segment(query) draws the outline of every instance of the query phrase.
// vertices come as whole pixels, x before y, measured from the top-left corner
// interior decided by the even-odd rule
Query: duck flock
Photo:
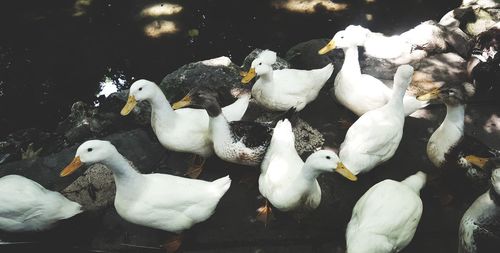
[[[116,186],[114,205],[119,215],[128,222],[175,233],[164,245],[168,252],[176,252],[181,245],[182,233],[196,224],[207,220],[214,212],[220,200],[231,186],[231,178],[227,176],[208,182],[197,178],[203,169],[205,160],[214,155],[225,161],[259,168],[258,189],[266,201],[258,210],[257,219],[267,222],[273,208],[286,212],[307,212],[318,208],[322,198],[322,189],[316,178],[322,173],[336,172],[349,181],[357,181],[359,177],[370,177],[369,172],[393,157],[401,141],[406,117],[433,103],[442,103],[446,108],[446,115],[441,124],[430,136],[427,145],[427,156],[435,167],[426,173],[420,171],[401,181],[386,179],[374,185],[360,197],[354,207],[345,234],[347,253],[368,253],[399,252],[410,243],[418,226],[425,205],[420,198],[420,192],[430,180],[437,182],[450,201],[461,199],[466,192],[479,192],[477,198],[463,216],[459,230],[458,252],[500,252],[500,152],[464,134],[465,106],[478,90],[492,88],[467,79],[445,83],[416,94],[407,90],[415,81],[416,71],[412,65],[438,51],[440,46],[426,29],[430,24],[426,22],[407,32],[394,36],[386,36],[356,25],[351,25],[336,33],[328,44],[319,50],[317,54],[325,54],[337,48],[344,51],[344,60],[340,71],[333,77],[334,65],[330,63],[321,68],[311,70],[293,69],[274,70],[272,66],[277,61],[277,53],[265,49],[253,60],[249,69],[242,73],[241,88],[231,91],[237,100],[223,108],[216,92],[202,84],[195,86],[185,97],[171,105],[162,91],[155,83],[147,80],[137,80],[131,85],[126,103],[121,111],[122,116],[128,115],[140,101],[146,101],[151,107],[151,126],[159,142],[168,150],[193,154],[192,166],[188,170],[189,178],[159,173],[140,174],[110,141],[88,140],[80,145],[73,159],[59,174],[63,177],[71,174],[84,164],[102,163],[112,170]],[[0,178],[0,229],[9,232],[38,231],[48,229],[59,221],[83,212],[81,205],[67,199],[59,193],[48,190],[30,179],[17,175],[8,175]],[[304,160],[299,155],[295,147],[294,124],[297,115],[315,99],[327,81],[334,77],[333,95],[338,102],[359,117],[349,128],[337,153],[330,149],[317,150]],[[470,56],[472,64],[484,64],[476,72],[499,67],[498,54],[500,27],[498,23],[478,37]],[[390,61],[398,65],[391,87],[373,76],[365,73],[359,62],[359,46],[370,56]],[[271,122],[241,121],[251,100],[268,111],[283,112]],[[498,75],[488,82],[498,85]]]

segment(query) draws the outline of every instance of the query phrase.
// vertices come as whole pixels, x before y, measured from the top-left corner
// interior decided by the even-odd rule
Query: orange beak
[[[80,166],[81,168],[82,163],[79,156],[76,156],[71,163],[64,168],[60,173],[61,178],[62,177],[67,176],[71,174],[76,171]]]

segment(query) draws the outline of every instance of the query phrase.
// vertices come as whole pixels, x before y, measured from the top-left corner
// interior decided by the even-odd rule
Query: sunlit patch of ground
[[[494,114],[485,122],[485,123],[483,127],[484,130],[489,133],[495,133],[500,134],[500,118],[498,115]]]
[[[146,36],[153,38],[158,38],[164,35],[176,33],[179,29],[175,22],[170,20],[167,20],[169,16],[174,15],[181,12],[184,8],[180,5],[165,2],[147,6],[142,10],[139,15],[144,18],[155,18],[156,20],[144,26],[144,32]]]
[[[173,21],[162,20],[158,20],[149,24],[144,27],[144,33],[148,36],[153,38],[157,38],[167,34],[173,34],[179,31],[178,27],[177,26]]]
[[[74,4],[73,9],[74,9],[73,16],[82,16],[86,14],[88,8],[91,4],[93,0],[76,0]]]
[[[140,15],[144,17],[152,17],[167,16],[176,14],[182,11],[183,7],[179,5],[175,4],[165,3],[161,3],[153,5],[147,7],[141,11]]]
[[[307,13],[312,13],[316,12],[316,7],[320,7],[327,10],[332,12],[345,10],[348,8],[348,4],[344,3],[335,3],[329,0],[285,0],[287,1],[279,0],[275,0],[271,3],[273,7],[279,9],[285,9],[292,12]]]

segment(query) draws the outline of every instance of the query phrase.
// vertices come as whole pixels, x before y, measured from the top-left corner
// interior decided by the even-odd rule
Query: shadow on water
[[[87,0],[65,1],[61,0],[41,1],[30,0],[18,1],[2,1],[0,11],[0,26],[2,33],[0,41],[0,136],[18,129],[34,127],[50,130],[61,120],[68,115],[71,105],[76,101],[93,102],[100,85],[107,77],[121,73],[126,87],[135,79],[146,78],[159,82],[163,76],[189,62],[226,55],[238,64],[255,47],[273,49],[282,55],[293,45],[312,38],[331,37],[335,31],[352,23],[361,24],[378,31],[390,33],[403,31],[427,19],[438,19],[451,8],[459,5],[459,1],[454,0],[437,2],[426,0],[414,1],[410,3],[395,0],[361,1],[335,1],[341,5],[346,4],[347,8],[334,11],[329,10],[319,3],[306,13],[273,7],[301,2],[296,0],[258,1],[225,0],[189,1],[151,1]]]

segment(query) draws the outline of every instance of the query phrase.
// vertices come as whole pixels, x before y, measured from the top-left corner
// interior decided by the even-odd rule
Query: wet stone
[[[171,103],[178,101],[188,93],[190,89],[200,86],[205,86],[216,91],[218,93],[222,106],[228,105],[236,100],[230,91],[234,88],[242,89],[246,87],[241,84],[240,67],[235,64],[228,58],[223,56],[218,58],[186,64],[175,71],[165,76],[159,85],[163,91],[168,101]]]

